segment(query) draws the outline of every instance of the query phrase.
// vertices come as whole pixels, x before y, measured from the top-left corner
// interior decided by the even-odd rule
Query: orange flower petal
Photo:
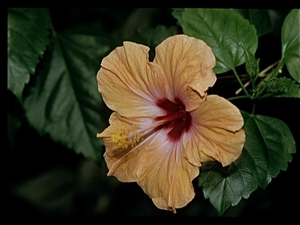
[[[239,109],[229,101],[217,95],[208,95],[206,100],[200,105],[198,109],[191,113],[195,117],[195,121],[203,125],[211,127],[217,127],[228,130],[233,132],[237,131],[241,129],[244,123],[244,121]]]
[[[144,191],[146,193],[150,196],[157,207],[161,209],[176,211],[175,209],[183,207],[189,203],[193,199],[195,194],[193,188],[192,181],[199,173],[199,168],[194,166],[187,161],[183,156],[182,142],[174,143],[168,141],[166,131],[159,131],[153,135],[155,140],[148,148],[144,150],[140,156],[140,161],[139,168],[137,172],[138,179],[137,181]]]
[[[129,131],[133,127],[151,126],[153,120],[145,118],[130,118],[123,117],[114,112],[110,118],[110,126],[98,135],[104,142],[106,149],[104,156],[106,162],[109,170],[108,175],[113,175],[123,182],[137,182],[153,201],[156,206],[161,209],[170,210],[176,213],[176,208],[180,208],[185,206],[193,199],[195,194],[193,188],[192,181],[199,173],[199,168],[192,165],[183,157],[182,142],[170,142],[167,138],[168,129],[157,131],[145,137],[145,140],[138,140],[137,143],[131,146],[127,138],[128,146],[124,146],[126,143],[122,141],[114,141],[113,135],[117,134],[121,127],[127,127]]]
[[[136,173],[139,163],[139,158],[138,156],[141,150],[145,147],[138,133],[134,133],[138,126],[146,126],[146,119],[132,118],[129,119],[121,116],[114,112],[111,116],[109,120],[110,126],[96,136],[102,139],[106,147],[106,151],[104,155],[105,160],[109,170],[108,174],[109,176],[113,175],[117,177],[119,181],[126,182],[133,182],[137,180]],[[119,132],[122,131],[127,131],[133,133],[133,137],[125,139]],[[115,140],[113,135],[118,136],[119,134],[120,141]],[[136,143],[133,142],[136,141]]]
[[[175,35],[162,42],[156,49],[156,55],[153,63],[148,60],[149,47],[125,41],[123,46],[116,49],[103,59],[100,70],[97,75],[98,89],[108,107],[115,111],[110,118],[110,126],[97,136],[102,139],[106,147],[104,157],[109,170],[108,175],[113,175],[123,182],[137,182],[150,197],[158,208],[169,210],[176,212],[176,208],[185,207],[195,196],[192,181],[199,173],[199,167],[201,163],[209,160],[219,160],[224,167],[234,161],[241,153],[245,140],[245,133],[241,129],[243,125],[243,119],[238,109],[228,101],[218,96],[207,96],[206,91],[216,82],[216,77],[213,71],[215,64],[215,58],[210,47],[200,40],[184,35]]]
[[[155,105],[156,100],[165,96],[168,88],[166,85],[165,78],[161,75],[160,68],[156,65],[149,62],[148,57],[149,48],[146,46],[130,42],[124,42],[122,47],[118,47],[102,60],[101,67],[97,75],[98,87],[99,92],[102,94],[103,99],[108,107],[113,110],[124,116],[130,117],[135,116],[152,117],[157,115],[161,111],[156,107],[150,107]]]
[[[206,43],[201,40],[183,35],[175,35],[168,38],[156,47],[156,54],[153,62],[157,64],[163,69],[164,75],[167,79],[168,85],[170,87],[171,95],[176,96],[180,95],[185,104],[187,111],[191,111],[198,107],[201,100],[198,96],[205,97],[207,89],[212,86],[213,86],[216,81],[216,76],[212,69],[216,63],[215,57],[210,47]]]
[[[185,157],[194,165],[200,166],[202,162],[213,160],[221,162],[223,166],[227,166],[239,157],[243,148],[245,140],[245,132],[241,129],[243,125],[243,118],[238,108],[225,99],[215,95],[208,95],[206,101],[201,104],[197,110],[191,112],[193,126],[191,128],[189,132],[184,135],[183,142],[185,149]]]

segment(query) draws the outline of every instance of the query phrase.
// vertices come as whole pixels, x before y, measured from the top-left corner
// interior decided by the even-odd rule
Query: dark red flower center
[[[185,111],[185,106],[183,102],[178,98],[174,98],[175,102],[173,102],[166,98],[164,98],[157,101],[156,105],[161,108],[166,112],[166,115],[156,117],[155,120],[158,121],[162,122],[162,124],[156,127],[156,130],[165,129],[170,129],[169,133],[168,131],[168,136],[170,140],[174,142],[178,141],[181,137],[183,133],[183,132],[188,131],[191,125],[191,121],[192,119],[189,112]]]

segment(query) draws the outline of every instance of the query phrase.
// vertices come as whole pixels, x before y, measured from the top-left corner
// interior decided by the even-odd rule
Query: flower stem
[[[251,115],[254,115],[255,109],[256,108],[256,104],[257,103],[253,102],[252,111]]]
[[[236,96],[228,98],[226,99],[230,101],[241,99],[246,99],[247,98],[251,99],[251,96],[246,95],[242,95],[240,96]]]
[[[279,75],[281,70],[284,65],[284,62],[283,57],[279,62],[276,68],[271,72],[257,85],[256,90],[256,97],[258,97],[263,93],[267,86],[267,83],[271,78],[276,77]]]
[[[240,79],[240,78],[235,69],[234,67],[233,69],[233,73],[234,71],[235,76],[242,88],[246,95],[251,98],[251,97],[245,87]]]

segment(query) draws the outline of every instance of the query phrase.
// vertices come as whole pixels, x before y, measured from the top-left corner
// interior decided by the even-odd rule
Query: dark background
[[[151,215],[174,216],[171,212],[164,211],[157,209],[149,198],[136,183],[119,183],[115,177],[106,177],[107,169],[104,162],[102,168],[58,143],[53,142],[48,135],[40,137],[38,133],[28,125],[21,106],[13,95],[8,90],[8,136],[7,157],[5,161],[7,176],[7,195],[6,208],[9,215]],[[176,26],[180,34],[182,32],[180,27],[176,25],[176,19],[171,15],[172,9],[49,9],[55,31],[62,31],[71,27],[83,24],[88,24],[105,31],[121,43],[125,40],[130,39],[135,33],[136,29],[148,27],[153,28],[157,25]],[[299,208],[299,187],[296,183],[299,177],[299,154],[293,154],[293,161],[289,165],[287,171],[282,172],[263,190],[259,188],[251,194],[248,200],[242,199],[238,206],[230,207],[223,216],[295,216]],[[299,114],[299,99],[277,99],[269,98],[258,102],[255,113],[275,117],[284,121],[290,129],[297,143],[297,153],[299,149]],[[261,58],[260,65],[261,70],[281,58],[281,51],[280,30],[283,20],[290,10],[274,10],[277,16],[277,26],[269,33],[259,38],[259,45],[256,54],[256,58]],[[197,187],[197,178],[194,182],[196,197],[186,207],[177,210],[177,215],[217,216],[217,213],[210,203],[208,199],[204,199],[201,189]],[[231,97],[239,87],[231,71],[225,74],[219,75],[217,83],[209,92],[218,94],[225,97]],[[242,110],[251,112],[251,102],[247,100],[237,100],[233,102]],[[245,64],[236,68],[239,74],[245,73]],[[14,136],[10,136],[12,129],[17,129]],[[285,67],[282,73],[287,73]]]

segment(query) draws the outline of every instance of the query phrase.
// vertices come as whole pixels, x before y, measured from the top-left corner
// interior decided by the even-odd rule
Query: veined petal
[[[213,86],[216,81],[216,76],[213,69],[216,63],[215,57],[210,47],[204,42],[202,40],[184,35],[175,35],[168,38],[156,47],[156,54],[153,62],[157,64],[163,69],[164,75],[167,79],[168,85],[171,89],[172,95],[175,96],[179,94],[186,106],[187,111],[191,111],[198,107],[201,100],[198,96],[204,97],[208,88]]]
[[[118,47],[102,60],[101,67],[97,75],[98,87],[99,92],[102,94],[103,99],[109,108],[117,112],[123,116],[130,117],[136,116],[152,117],[157,115],[160,111],[157,107],[150,107],[155,105],[156,100],[166,95],[165,93],[168,92],[165,79],[161,74],[160,68],[156,65],[149,62],[148,57],[149,48],[146,46],[130,42],[124,42],[122,47]]]
[[[187,161],[183,156],[182,142],[173,143],[168,141],[167,136],[167,131],[160,131],[152,135],[155,141],[151,143],[151,145],[144,150],[140,157],[140,161],[139,168],[137,172],[138,179],[137,181],[144,191],[144,192],[148,194],[158,208],[176,212],[176,208],[180,208],[185,206],[193,199],[195,194],[193,188],[192,181],[199,173],[199,168],[194,166]]]
[[[233,162],[239,157],[242,151],[244,145],[245,139],[245,134],[244,129],[234,133],[223,129],[217,128],[212,128],[210,129],[206,127],[200,127],[197,129],[193,129],[194,135],[193,134],[194,139],[190,139],[186,146],[187,151],[186,156],[192,164],[196,165],[195,160],[197,158],[193,158],[194,154],[200,155],[198,159],[202,162],[217,160],[224,166],[230,165]],[[194,152],[197,151],[197,153]]]
[[[200,105],[198,109],[192,112],[192,117],[195,118],[195,122],[200,123],[205,126],[212,127],[217,127],[228,130],[234,132],[240,130],[244,124],[244,121],[239,109],[229,101],[217,95],[208,95],[205,101]]]
[[[193,198],[195,194],[193,188],[192,181],[199,173],[199,168],[192,165],[183,157],[182,141],[176,143],[170,142],[167,138],[168,129],[154,132],[144,138],[146,140],[138,140],[134,145],[123,146],[124,142],[115,141],[113,136],[119,132],[121,126],[129,128],[133,127],[151,126],[150,123],[154,121],[150,119],[142,118],[130,118],[123,117],[114,112],[110,118],[110,126],[97,136],[102,138],[106,147],[106,151],[104,157],[109,170],[108,175],[113,175],[123,182],[132,182],[136,181],[149,196],[157,207],[161,209],[170,210],[176,213],[176,208],[181,208],[188,204]],[[138,133],[134,134],[138,137]]]
[[[227,166],[238,158],[242,151],[245,141],[245,132],[241,129],[243,125],[243,118],[239,110],[232,104],[224,98],[214,95],[208,95],[206,101],[201,104],[198,109],[192,112],[191,113],[193,123],[190,131],[183,136],[183,141],[185,152],[185,157],[194,165],[200,166],[202,162],[214,160],[221,162],[223,166]]]
[[[140,135],[137,131],[139,127],[146,126],[152,122],[144,118],[131,118],[129,119],[121,116],[115,112],[113,112],[109,120],[110,126],[96,136],[102,139],[106,147],[106,151],[104,155],[105,160],[109,170],[108,174],[109,176],[113,175],[117,177],[119,181],[126,182],[133,182],[137,180],[136,173],[139,163],[139,155],[142,149],[146,147]],[[133,135],[130,138],[129,135]]]

